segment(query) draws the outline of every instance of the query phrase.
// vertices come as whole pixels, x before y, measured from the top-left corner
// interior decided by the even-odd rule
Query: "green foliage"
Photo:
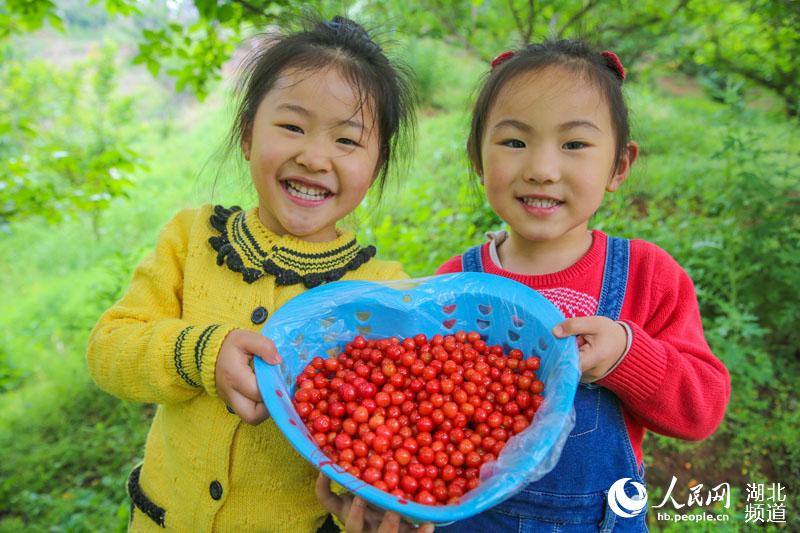
[[[0,69],[0,224],[32,216],[41,216],[51,221],[57,221],[76,214],[87,213],[95,223],[113,198],[123,196],[131,184],[130,174],[141,165],[137,155],[130,147],[134,130],[128,126],[132,115],[133,99],[116,95],[117,68],[114,62],[115,49],[106,46],[94,58],[65,72],[58,71],[45,61],[4,60]]]
[[[377,26],[385,28],[387,22],[406,35],[446,40],[487,61],[504,49],[547,38],[585,38],[617,51],[630,71],[642,59],[667,63],[679,61],[689,70],[706,72],[711,78],[724,79],[730,75],[779,94],[791,116],[800,111],[799,67],[793,59],[800,54],[800,12],[793,3],[779,0],[738,0],[722,4],[711,0],[635,0],[587,1],[549,0],[544,2],[485,0],[377,2],[317,1],[300,5],[284,0],[255,3],[238,0],[193,0],[190,6],[177,3],[155,17],[144,13],[147,6],[126,0],[105,0],[104,7],[109,14],[139,17],[143,22],[136,62],[143,64],[155,75],[163,70],[176,79],[178,90],[189,87],[197,96],[204,97],[242,36],[272,25],[291,26],[298,15],[312,8],[326,15],[347,13],[350,7],[357,4],[358,17],[374,20]],[[8,0],[0,8],[0,40],[13,33],[37,30],[46,22],[61,28],[63,21],[52,0]],[[88,24],[69,3],[63,17],[76,24]]]
[[[692,2],[686,12],[688,31],[681,33],[679,56],[708,74],[720,78],[731,76],[774,91],[783,101],[789,114],[794,117],[800,115],[800,65],[794,60],[800,53],[800,11],[796,3],[772,0],[740,0],[723,4],[709,0]]]
[[[58,28],[62,27],[61,18],[57,15],[55,4],[52,0],[4,0],[0,5],[0,41],[7,38],[13,33],[34,31],[40,28],[47,22]]]
[[[739,484],[768,480],[783,483],[800,475],[800,452],[791,434],[797,426],[796,394],[798,335],[796,328],[800,314],[794,296],[800,283],[800,258],[796,253],[800,231],[800,206],[798,188],[800,155],[788,148],[799,141],[797,126],[744,106],[733,89],[721,97],[725,104],[712,104],[692,98],[677,99],[669,106],[657,104],[659,96],[644,90],[633,95],[633,108],[638,111],[634,136],[639,138],[644,155],[622,193],[610,196],[597,218],[598,225],[613,233],[652,240],[670,252],[691,275],[695,283],[708,342],[716,354],[725,362],[732,378],[732,395],[725,421],[715,435],[703,443],[686,443],[653,435],[647,440],[655,466],[666,453],[694,463],[694,476]],[[791,496],[786,509],[800,508],[800,497]]]
[[[140,455],[151,412],[149,408],[122,403],[97,389],[91,382],[83,360],[87,335],[100,313],[119,297],[142,250],[138,244],[123,252],[124,242],[109,243],[102,247],[88,248],[93,239],[83,221],[77,220],[56,230],[29,222],[0,243],[4,257],[13,257],[11,270],[3,273],[2,300],[17,302],[13,307],[7,306],[0,315],[0,337],[3,341],[5,361],[0,358],[0,369],[9,365],[17,370],[16,379],[6,383],[8,391],[0,397],[0,408],[4,414],[0,423],[0,445],[5,452],[0,467],[0,531],[59,529],[73,531],[124,530],[127,514],[124,479]],[[21,298],[23,284],[18,280],[25,280],[25,298]],[[73,248],[63,249],[68,241]]]
[[[428,38],[414,38],[405,40],[400,50],[399,54],[412,70],[415,81],[414,85],[421,108],[427,111],[439,110],[460,111],[470,108],[474,91],[478,89],[480,76],[488,71],[487,65],[476,60],[461,48]],[[458,63],[458,68],[451,68],[454,63]]]
[[[654,39],[661,38],[673,32],[672,22],[676,13],[684,9],[686,2],[678,0],[660,1],[642,1],[616,0],[607,2],[554,0],[543,2],[480,0],[463,0],[455,2],[417,1],[368,4],[365,8],[376,13],[388,9],[390,20],[400,20],[400,30],[408,34],[440,38],[467,49],[486,62],[503,50],[548,38],[586,38],[617,50],[629,61],[651,48]]]
[[[422,124],[421,138],[433,141],[422,143],[411,175],[415,177],[405,182],[399,200],[395,194],[385,193],[385,206],[370,213],[370,222],[363,231],[365,240],[375,242],[384,256],[400,261],[412,276],[431,275],[437,266],[453,255],[480,241],[484,230],[498,226],[500,221],[485,204],[475,178],[470,175],[464,151],[464,142],[459,139],[459,132],[466,132],[465,116],[452,114],[432,117]],[[449,136],[439,132],[450,132]]]
[[[40,397],[26,397],[24,407],[6,419],[0,432],[0,444],[4,451],[4,459],[0,465],[0,530],[14,530],[16,524],[22,529],[44,527],[73,531],[123,531],[127,522],[127,509],[124,480],[141,453],[150,413],[142,407],[123,403],[94,388],[81,368],[79,373],[62,373],[63,382],[37,391]],[[29,522],[33,516],[37,522]]]

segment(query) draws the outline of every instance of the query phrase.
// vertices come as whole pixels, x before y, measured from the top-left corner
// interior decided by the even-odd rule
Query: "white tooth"
[[[287,181],[288,189],[293,196],[305,199],[317,200],[325,198],[327,194],[324,189],[311,188],[301,183],[293,181]]]
[[[316,199],[324,197],[326,193],[323,189],[313,188],[307,186],[301,183],[293,181],[288,182],[290,186],[295,192],[305,196],[308,196]]]
[[[530,198],[524,198],[523,201],[528,205],[533,207],[542,208],[547,208],[555,206],[559,203],[557,200],[548,199]]]

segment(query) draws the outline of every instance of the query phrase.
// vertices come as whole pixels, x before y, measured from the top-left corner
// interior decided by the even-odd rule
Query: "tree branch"
[[[719,54],[719,48],[717,47],[715,59],[728,70],[736,74],[738,74],[753,82],[773,90],[783,95],[787,86],[787,80],[794,78],[788,73],[780,72],[778,76],[779,80],[772,80],[753,70],[745,68],[738,64],[724,57]]]
[[[658,15],[654,15],[635,24],[620,26],[612,26],[602,27],[598,29],[610,31],[616,31],[623,33],[634,30],[671,19],[675,14],[686,6],[689,0],[681,0],[670,13],[666,17]]]
[[[535,0],[528,0],[528,14],[527,27],[526,31],[523,45],[527,45],[529,43],[532,36],[535,23],[535,19],[536,15],[535,10]]]
[[[522,21],[519,14],[518,10],[514,6],[514,0],[507,0],[508,6],[512,14],[517,29],[521,35],[523,34]]]
[[[597,0],[590,0],[583,8],[571,16],[561,27],[558,32],[558,37],[559,39],[563,38],[564,32],[574,23],[582,18],[587,13],[597,5]]]
[[[459,45],[462,47],[472,55],[483,60],[488,60],[465,36],[460,34],[457,28],[451,23],[443,19],[442,22],[455,44]]]

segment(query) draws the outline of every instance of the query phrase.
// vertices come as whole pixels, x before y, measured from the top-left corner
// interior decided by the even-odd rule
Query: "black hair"
[[[316,17],[308,17],[303,21],[301,30],[289,33],[270,34],[261,39],[242,64],[242,70],[236,88],[236,109],[234,122],[228,136],[227,149],[229,153],[240,146],[242,141],[251,130],[257,109],[265,96],[287,69],[294,68],[306,71],[315,71],[334,66],[356,89],[361,107],[369,103],[374,111],[380,144],[377,181],[380,195],[391,165],[401,160],[407,161],[413,142],[415,118],[415,102],[410,73],[405,65],[389,59],[381,48],[361,25],[345,17],[337,16],[328,22]]]
[[[627,107],[622,94],[623,75],[608,58],[582,41],[572,40],[558,40],[528,45],[496,63],[484,81],[473,110],[470,133],[467,143],[467,150],[474,170],[480,174],[483,168],[481,145],[489,113],[501,89],[511,80],[522,74],[536,71],[551,67],[565,68],[583,76],[596,86],[608,104],[615,133],[615,170],[619,164],[629,140],[630,130]]]

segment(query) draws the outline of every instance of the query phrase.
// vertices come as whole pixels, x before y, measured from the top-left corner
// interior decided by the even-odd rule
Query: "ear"
[[[245,160],[250,161],[251,152],[252,134],[252,127],[248,127],[242,136],[241,143],[240,142],[243,155]]]
[[[615,192],[626,180],[632,167],[638,156],[638,146],[634,141],[629,141],[625,148],[615,171],[606,188],[607,192]]]

